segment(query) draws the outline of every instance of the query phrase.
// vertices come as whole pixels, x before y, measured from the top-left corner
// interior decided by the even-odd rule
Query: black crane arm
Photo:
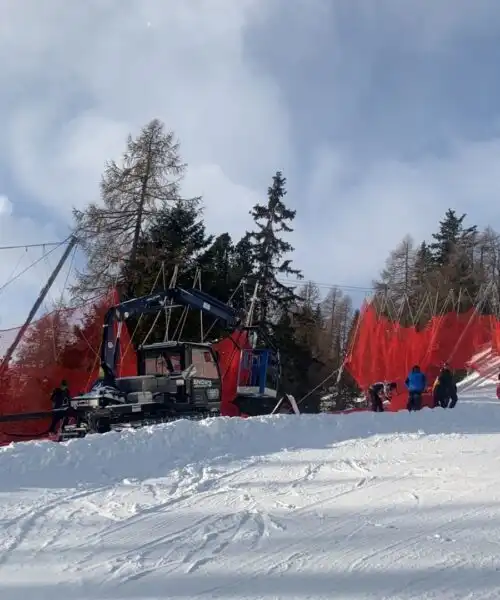
[[[167,307],[167,303],[173,302],[173,306],[179,306],[191,308],[212,316],[220,321],[228,328],[234,329],[239,323],[236,310],[221,301],[202,291],[194,288],[188,289],[174,287],[149,295],[131,299],[112,307],[107,311],[104,319],[101,349],[101,363],[113,370],[116,363],[118,346],[114,336],[114,322],[123,322],[132,317],[145,314],[157,312]]]

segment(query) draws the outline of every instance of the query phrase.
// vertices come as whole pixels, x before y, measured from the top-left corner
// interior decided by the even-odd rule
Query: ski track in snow
[[[144,436],[167,436],[176,425],[126,437],[128,445],[137,442],[137,460],[150,461],[143,478],[128,457],[132,478],[102,480],[101,474],[85,476],[86,484],[60,487],[75,468],[85,469],[84,453],[101,446],[106,436],[68,444],[63,465],[53,463],[51,444],[25,444],[0,455],[0,469],[5,472],[6,461],[40,460],[40,478],[45,473],[52,486],[28,486],[26,473],[37,468],[24,463],[18,482],[12,464],[0,491],[0,596],[1,600],[47,599],[65,595],[74,600],[148,600],[209,598],[410,600],[491,599],[500,597],[500,432],[500,407],[478,403],[477,398],[451,412],[423,411],[417,415],[353,415],[345,417],[283,417],[227,422],[228,448],[215,454],[207,446],[200,458],[182,465],[178,460],[183,448],[165,445],[164,453],[171,453],[171,463],[153,453]],[[108,454],[120,474],[127,471],[120,436],[108,436]],[[256,452],[255,437],[263,426],[274,431],[274,440],[263,440],[263,452]],[[297,436],[312,443],[296,449],[290,441]],[[201,424],[190,424],[191,435],[206,431]],[[232,457],[228,455],[236,442],[240,447]]]

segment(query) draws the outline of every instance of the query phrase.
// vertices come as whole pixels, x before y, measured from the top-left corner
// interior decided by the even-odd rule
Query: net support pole
[[[471,315],[464,329],[463,329],[459,338],[452,350],[447,362],[451,362],[451,361],[455,354],[457,349],[462,341],[465,335],[470,327],[475,316],[480,313],[487,299],[487,295],[493,285],[493,282],[491,282],[483,288],[478,296]]]
[[[55,280],[59,274],[63,266],[77,242],[77,238],[72,235],[64,252],[52,273],[44,286],[40,292],[38,297],[28,315],[27,319],[19,330],[13,342],[7,351],[2,362],[0,364],[0,373],[4,371],[8,366],[21,340],[47,295]]]
[[[256,305],[258,300],[258,295],[260,286],[258,282],[256,282],[254,288],[253,293],[250,304],[247,314],[245,324],[246,327],[250,328],[252,325],[254,317]],[[256,348],[257,342],[257,332],[253,331],[250,336],[252,348]]]

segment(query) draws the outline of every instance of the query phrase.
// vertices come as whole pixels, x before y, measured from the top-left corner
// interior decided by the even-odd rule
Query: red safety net
[[[243,381],[249,375],[249,371],[241,374],[240,369],[242,350],[251,348],[248,337],[248,333],[243,330],[237,330],[228,337],[221,340],[213,345],[214,351],[218,353],[219,364],[222,380],[221,406],[220,411],[222,416],[240,416],[239,409],[234,405],[233,401],[236,396],[238,384],[244,385]]]
[[[395,381],[398,385],[398,394],[391,403],[390,410],[396,411],[406,408],[407,396],[404,382],[413,365],[419,365],[426,375],[431,386],[443,363],[447,361],[452,369],[459,370],[469,368],[477,370],[484,376],[490,377],[498,375],[494,371],[498,364],[494,358],[500,356],[500,322],[497,317],[479,314],[476,310],[472,309],[464,313],[451,312],[431,318],[425,327],[420,329],[412,326],[406,327],[379,314],[372,302],[363,307],[346,364],[347,369],[363,391],[377,381]],[[424,399],[424,405],[430,405],[431,398],[429,393]]]
[[[12,360],[7,367],[0,363],[0,415],[43,412],[51,410],[51,392],[65,379],[71,395],[88,392],[98,376],[100,361],[100,349],[104,316],[109,307],[120,303],[117,292],[113,291],[108,294],[76,308],[63,308],[52,311],[31,324],[25,332]],[[232,402],[236,395],[239,375],[241,381],[249,374],[241,373],[239,368],[242,349],[250,348],[247,331],[237,331],[213,346],[218,353],[222,382],[221,415],[236,416],[240,413]],[[23,440],[47,438],[52,421],[48,419],[26,420],[0,424],[0,444]],[[127,326],[122,324],[120,335],[120,359],[117,371],[117,376],[132,376],[137,374],[137,357]],[[4,355],[21,328],[0,331],[0,358]],[[115,336],[119,326],[115,322]]]
[[[117,292],[113,291],[108,294],[76,308],[64,308],[55,310],[32,323],[25,332],[14,356],[8,366],[0,365],[0,414],[43,412],[52,409],[50,397],[52,390],[65,379],[72,395],[88,391],[97,378],[100,364],[99,355],[104,315],[108,308],[118,302]],[[46,437],[51,424],[51,419],[0,423],[0,443]],[[137,363],[136,356],[127,328],[121,327],[121,354],[118,369],[118,376],[136,375]],[[0,356],[4,355],[20,328],[0,331]]]

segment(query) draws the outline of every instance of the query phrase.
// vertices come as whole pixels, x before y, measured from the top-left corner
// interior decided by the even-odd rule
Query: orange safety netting
[[[88,391],[97,378],[100,364],[99,355],[104,315],[110,306],[118,303],[118,294],[114,291],[102,297],[75,308],[56,309],[29,325],[8,367],[0,363],[0,414],[43,412],[51,409],[51,391],[66,379],[71,395]],[[47,436],[51,423],[50,419],[0,424],[0,443]],[[124,376],[136,374],[137,361],[127,328],[121,327],[121,348],[118,375]],[[0,356],[3,356],[20,329],[0,330]]]
[[[427,376],[429,385],[433,382],[444,362],[448,362],[451,368],[457,370],[471,367],[489,377],[497,375],[492,370],[492,356],[500,355],[500,322],[497,317],[480,315],[474,308],[465,313],[452,312],[432,318],[422,330],[412,326],[406,327],[379,314],[373,304],[368,303],[363,308],[349,355],[346,362],[346,368],[364,392],[373,383],[384,380],[397,382],[399,393],[392,401],[390,410],[396,411],[406,408],[407,396],[404,382],[413,365],[419,365]],[[423,402],[429,406],[430,397],[426,397]]]

